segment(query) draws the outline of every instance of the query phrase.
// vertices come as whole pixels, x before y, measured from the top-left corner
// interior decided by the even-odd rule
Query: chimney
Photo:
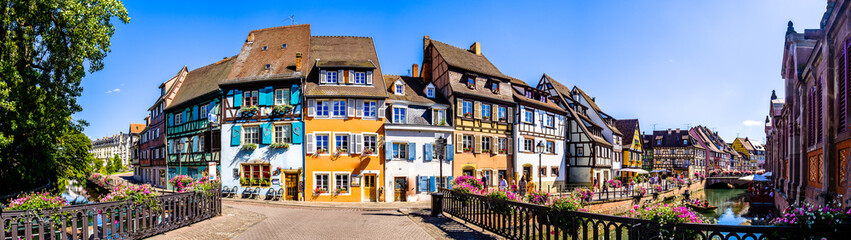
[[[296,59],[295,70],[296,72],[300,72],[302,68],[302,54],[301,52],[297,52],[296,55]]]
[[[481,44],[479,42],[475,42],[470,46],[469,51],[477,55],[482,55],[481,52]]]
[[[419,75],[418,64],[413,64],[412,67],[412,77],[417,78],[415,77],[419,77]]]

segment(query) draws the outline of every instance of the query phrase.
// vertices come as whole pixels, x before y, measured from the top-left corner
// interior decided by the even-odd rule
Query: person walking
[[[506,190],[508,186],[507,182],[504,177],[500,177],[499,190],[502,191],[506,191]]]
[[[524,196],[526,193],[526,175],[523,175],[523,177],[521,177],[518,188],[519,188],[520,194],[522,196]]]

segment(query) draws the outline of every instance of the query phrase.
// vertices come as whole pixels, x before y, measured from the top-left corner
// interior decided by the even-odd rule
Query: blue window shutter
[[[261,131],[262,136],[261,140],[261,144],[271,144],[272,140],[273,131],[273,127],[272,123],[264,123],[262,124],[261,125]]]
[[[436,178],[434,176],[430,176],[429,179],[429,192],[432,192],[436,190]]]
[[[197,105],[195,105],[193,109],[192,116],[193,114],[193,120],[197,120],[202,116],[198,116],[200,112],[199,111],[199,106]]]
[[[259,91],[260,96],[259,97],[259,105],[264,106],[269,106],[273,105],[274,101],[274,96],[273,89],[271,86],[267,86],[269,87],[261,88]]]
[[[300,92],[299,85],[295,84],[293,84],[290,91],[291,96],[290,97],[290,104],[295,105],[299,104],[300,102]]]
[[[385,160],[390,161],[388,160],[392,160],[393,154],[392,147],[393,149],[393,144],[390,142],[386,142],[385,145],[384,154],[385,152]]]
[[[433,154],[432,153],[432,145],[431,143],[427,143],[425,144],[424,145],[424,153],[423,160],[426,161],[431,161],[432,159]]]
[[[268,94],[265,88],[260,88],[258,91],[258,100],[257,104],[260,106],[266,106],[268,105],[266,96],[268,95]]]
[[[418,176],[418,192],[427,192],[428,190],[428,177],[424,176]]]
[[[303,140],[303,123],[301,122],[292,122],[291,129],[292,135],[291,142],[294,144],[301,144]]]
[[[239,125],[234,125],[231,130],[231,146],[238,146],[242,143],[240,141],[241,139],[241,126]]]
[[[452,184],[453,176],[448,176],[447,178],[447,182],[448,182],[446,186],[448,187],[446,188],[451,188],[452,186]]]
[[[233,106],[236,107],[240,107],[242,103],[243,99],[242,91],[240,90],[232,90],[234,91]]]
[[[192,151],[194,152],[198,152],[199,150],[199,137],[193,137],[192,142]]]
[[[447,161],[453,161],[454,159],[454,152],[455,152],[452,144],[447,144],[445,151],[445,156]]]
[[[408,160],[412,161],[416,159],[416,144],[412,142],[411,142],[409,143],[408,144]]]
[[[166,116],[168,117],[167,121],[169,126],[174,126],[174,118],[172,113],[170,113]]]

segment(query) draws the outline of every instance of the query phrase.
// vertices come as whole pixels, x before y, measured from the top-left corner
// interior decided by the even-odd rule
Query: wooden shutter
[[[356,111],[355,109],[356,114],[355,117],[364,117],[364,111],[363,113],[364,105],[364,100],[362,99],[357,99],[356,102],[355,107]]]
[[[355,138],[353,141],[355,142],[355,146],[353,150],[353,153],[357,154],[361,154],[364,147],[363,144],[363,134],[355,134]]]
[[[492,111],[490,118],[493,121],[498,121],[499,119],[498,110],[500,106],[498,105],[492,105],[491,108],[491,113]]]
[[[366,83],[370,85],[374,84],[373,83],[373,72],[371,71],[367,71],[366,74]]]
[[[379,119],[384,118],[385,118],[386,108],[384,101],[385,100],[379,100],[377,104],[377,115]]]
[[[262,132],[261,143],[262,144],[271,144],[274,130],[272,123],[262,123],[260,128]]]
[[[327,72],[326,70],[322,70],[321,69],[319,78],[320,84],[324,84],[327,83]]]
[[[422,147],[424,148],[423,155],[423,160],[426,161],[431,161],[433,156],[432,150],[432,145],[431,143],[427,143]]]
[[[308,107],[307,116],[310,117],[314,117],[316,113],[316,100],[314,99],[308,99]]]
[[[499,142],[501,138],[495,137],[491,137],[491,154],[494,155],[498,153],[499,147]]]
[[[357,139],[357,134],[349,134],[348,138],[349,142],[348,151],[349,155],[357,153],[355,150],[357,148],[356,137]]]
[[[456,151],[453,151],[453,144],[447,144],[444,154],[447,161],[451,161],[454,160],[454,152]]]
[[[482,135],[475,135],[474,140],[475,143],[474,146],[473,152],[476,153],[481,153],[482,143]]]
[[[290,94],[290,103],[291,105],[295,105],[299,104],[301,99],[300,94],[300,90],[299,85],[295,84],[294,83],[291,87]]]
[[[414,161],[416,158],[416,145],[414,142],[410,142],[408,143],[407,144],[408,156],[408,160],[410,161]]]
[[[459,98],[456,98],[456,116],[459,117],[463,117],[463,100]]]
[[[315,145],[315,141],[314,134],[306,134],[306,153],[309,154],[314,154],[315,149],[316,149]]]
[[[344,70],[338,70],[337,77],[336,82],[337,80],[337,84],[345,83],[345,79]]]
[[[513,154],[513,139],[510,137],[508,137],[506,143],[507,141],[507,154]]]
[[[528,151],[525,148],[524,137],[520,136],[522,137],[518,137],[518,144],[521,146],[517,149],[522,152],[523,151]]]
[[[243,97],[242,92],[241,90],[234,90],[234,95],[233,106],[236,107],[240,107],[243,101]]]
[[[355,83],[355,75],[354,77],[355,72],[352,70],[348,70],[348,81],[346,82],[351,83]]]
[[[417,176],[417,190],[420,192],[427,192],[428,190],[428,177],[426,176]]]
[[[456,150],[456,152],[462,152],[463,150],[463,134],[456,134],[455,137],[456,145],[459,146]]]
[[[294,144],[301,144],[303,141],[303,130],[304,132],[303,126],[303,122],[292,122],[291,127],[291,132],[292,136],[291,141]]]
[[[348,117],[355,117],[356,112],[355,109],[355,103],[356,103],[355,99],[348,99],[347,102],[348,110],[347,108],[347,113]]]
[[[242,133],[240,125],[233,125],[231,129],[231,146],[239,146],[241,143],[241,133]]]
[[[474,118],[477,119],[481,119],[482,117],[482,103],[478,101],[475,101],[474,104]]]
[[[393,156],[392,142],[385,142],[385,160],[390,161],[388,160],[392,160]]]
[[[509,107],[506,107],[507,116],[506,116],[508,123],[513,123],[514,117],[513,112],[513,108]]]
[[[431,192],[436,191],[436,178],[434,176],[430,176],[429,179],[429,191]]]

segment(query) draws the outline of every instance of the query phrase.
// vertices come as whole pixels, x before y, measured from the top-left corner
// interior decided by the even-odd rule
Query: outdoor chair
[[[230,191],[230,193],[231,197],[235,197],[236,196],[238,192],[238,188],[237,186],[233,186]]]
[[[276,195],[275,190],[273,188],[269,188],[267,191],[266,195],[266,199],[264,200],[274,200],[274,199]]]
[[[259,187],[255,187],[251,193],[251,197],[252,199],[256,199],[259,194],[260,190],[260,188]]]
[[[243,194],[242,198],[251,197],[253,190],[251,187],[246,187],[243,191],[242,196]]]
[[[221,191],[222,197],[227,197],[230,193],[230,191],[228,187],[227,186],[223,186]]]
[[[276,191],[275,196],[276,200],[280,200],[282,198],[283,192],[284,194],[283,188],[280,188]]]

